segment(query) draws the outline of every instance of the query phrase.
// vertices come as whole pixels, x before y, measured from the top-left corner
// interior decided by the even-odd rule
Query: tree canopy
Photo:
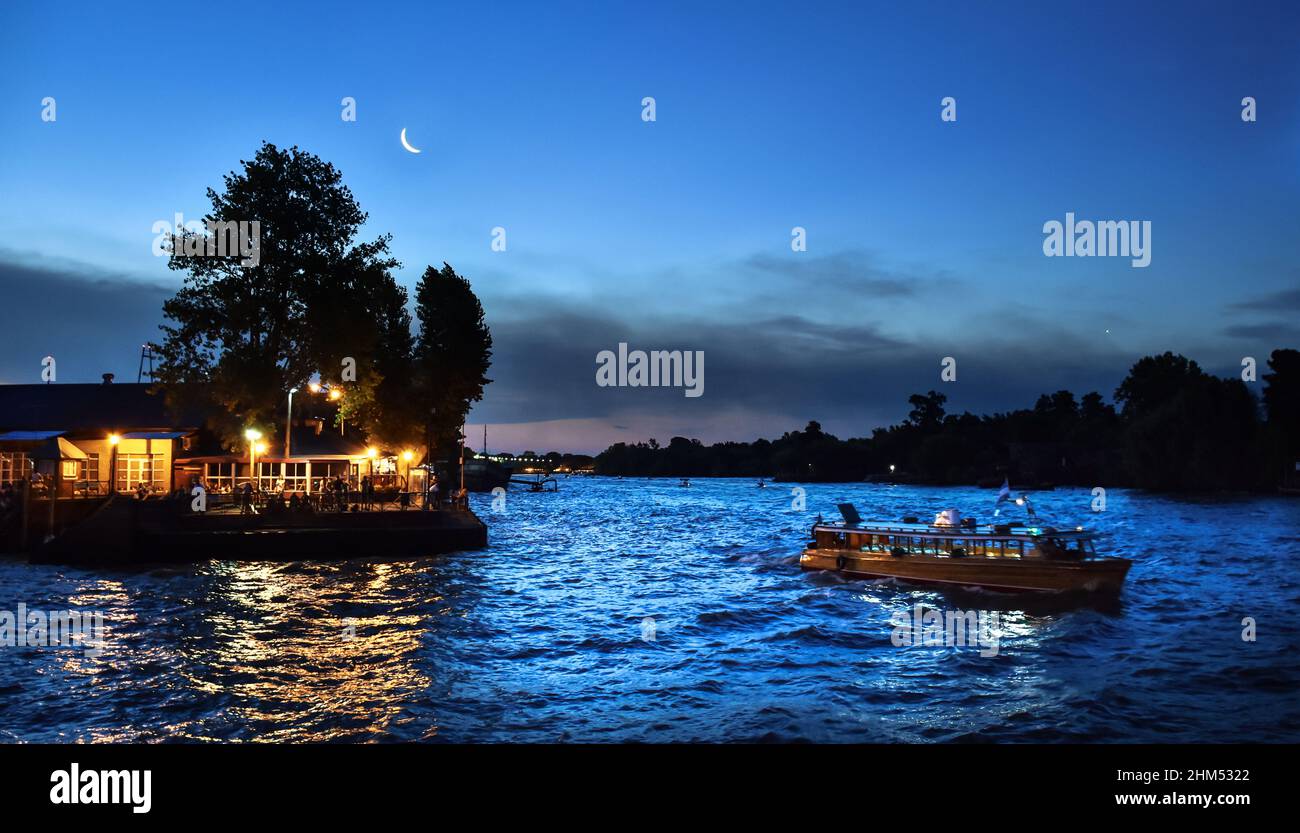
[[[481,303],[467,281],[445,262],[441,270],[429,266],[416,284],[415,301],[418,330],[414,359],[417,382],[413,399],[419,411],[430,449],[448,453],[456,445],[460,430],[473,403],[481,400],[484,387],[491,381],[486,375],[491,362],[492,340]]]
[[[304,387],[313,376],[345,390],[336,415],[388,448],[406,447],[435,434],[441,443],[462,423],[471,403],[481,399],[492,343],[481,305],[466,280],[445,263],[442,271],[428,267],[417,288],[418,340],[413,334],[407,292],[392,275],[401,265],[389,254],[390,235],[363,242],[357,236],[367,217],[333,165],[306,151],[264,143],[252,160],[241,160],[242,169],[225,174],[223,191],[207,190],[211,208],[204,221],[258,223],[258,258],[200,255],[184,242],[204,233],[183,232],[174,244],[168,267],[187,273],[181,289],[164,304],[164,337],[155,376],[173,404],[212,405],[212,429],[233,446],[247,425],[282,431],[287,391]]]

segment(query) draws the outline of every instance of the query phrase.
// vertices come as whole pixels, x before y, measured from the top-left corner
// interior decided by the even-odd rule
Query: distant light
[[[246,440],[253,442],[261,439],[262,435],[258,429],[252,428],[248,428],[244,433]]]
[[[412,451],[407,450],[402,453],[402,459],[409,463],[413,459],[414,455]]]
[[[118,434],[114,433],[108,436],[108,441],[111,446],[115,446],[119,444],[121,438]]]
[[[254,447],[257,454],[262,454],[266,452],[267,448],[266,444],[258,442]]]
[[[1025,501],[1023,497],[1020,497],[1015,500],[1016,504],[1022,506],[1024,505]]]
[[[889,466],[891,473],[895,471],[895,466],[896,465],[892,464]]]
[[[329,399],[333,400],[337,400],[341,398],[342,394],[341,390],[336,388],[332,388],[329,392]]]
[[[377,457],[377,449],[374,447],[369,447],[366,451],[366,455],[371,458]]]
[[[312,393],[319,393],[321,389],[321,385],[315,382],[309,383],[309,388]]]

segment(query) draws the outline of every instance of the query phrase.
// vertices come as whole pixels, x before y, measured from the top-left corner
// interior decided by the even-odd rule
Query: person
[[[371,503],[372,497],[372,484],[369,476],[364,476],[361,481],[360,487],[362,507],[366,510],[370,510],[372,507]]]
[[[435,509],[439,508],[439,490],[440,488],[438,480],[436,476],[431,478],[430,490],[432,497],[432,504]]]
[[[253,514],[253,489],[251,483],[245,483],[242,488],[240,495],[241,507],[241,515],[248,514]]]

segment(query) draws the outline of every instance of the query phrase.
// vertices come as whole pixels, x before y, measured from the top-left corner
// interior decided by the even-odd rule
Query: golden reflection
[[[406,577],[412,564],[367,563],[339,567],[318,565],[308,568],[288,565],[228,562],[219,566],[221,576],[207,588],[209,596],[202,600],[209,632],[182,641],[178,671],[193,689],[232,700],[220,723],[249,728],[246,739],[268,741],[320,741],[363,738],[388,732],[413,695],[428,688],[431,680],[418,669],[421,640],[430,621],[418,613],[394,613],[392,601],[410,588],[397,588],[395,580]],[[203,727],[181,725],[169,730],[174,737],[209,739]],[[320,570],[340,570],[322,582]],[[262,733],[261,725],[278,727]]]

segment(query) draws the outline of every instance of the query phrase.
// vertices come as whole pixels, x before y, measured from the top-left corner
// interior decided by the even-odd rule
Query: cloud
[[[1261,297],[1240,302],[1232,305],[1235,310],[1275,312],[1282,310],[1289,310],[1300,311],[1300,287],[1272,293]]]
[[[101,373],[114,372],[119,379],[135,381],[141,343],[158,339],[162,304],[175,290],[162,284],[110,272],[75,262],[25,257],[10,251],[0,251],[0,296],[5,302],[5,324],[0,333],[0,381],[11,383],[40,381],[41,359],[48,354],[56,357],[59,381],[76,382],[99,381]]]
[[[1029,310],[1009,306],[998,327],[976,313],[966,317],[951,309],[935,316],[934,337],[904,338],[865,318],[855,325],[815,320],[816,304],[804,312],[752,318],[699,309],[672,316],[528,298],[499,320],[487,309],[495,346],[492,383],[470,421],[492,423],[493,447],[511,449],[510,438],[536,450],[599,451],[613,441],[667,440],[673,433],[710,442],[777,436],[815,419],[839,436],[863,436],[906,415],[908,395],[933,389],[948,394],[951,411],[996,412],[1031,406],[1039,394],[1065,388],[1080,394],[1097,389],[1108,397],[1137,356],[1125,355],[1104,340],[1079,337],[1054,320],[1035,318]],[[619,342],[629,343],[629,349],[703,351],[705,374],[704,396],[688,399],[681,388],[599,388],[595,379],[597,352],[616,349]],[[950,355],[958,360],[958,382],[940,381],[940,361]]]
[[[1294,343],[1300,340],[1300,327],[1292,323],[1275,321],[1252,324],[1244,324],[1234,325],[1224,328],[1223,333],[1229,337],[1269,342],[1275,344]]]
[[[933,279],[916,274],[882,268],[878,256],[867,250],[845,250],[822,256],[791,252],[778,256],[767,253],[755,254],[739,263],[741,268],[750,272],[772,277],[783,283],[813,291],[848,290],[868,298],[913,297]]]
[[[1228,337],[1247,340],[1268,342],[1276,345],[1300,341],[1300,326],[1291,321],[1265,320],[1252,323],[1240,323],[1227,326],[1221,331]],[[1232,304],[1229,309],[1236,312],[1268,313],[1275,316],[1289,312],[1300,312],[1300,287],[1278,291]]]

